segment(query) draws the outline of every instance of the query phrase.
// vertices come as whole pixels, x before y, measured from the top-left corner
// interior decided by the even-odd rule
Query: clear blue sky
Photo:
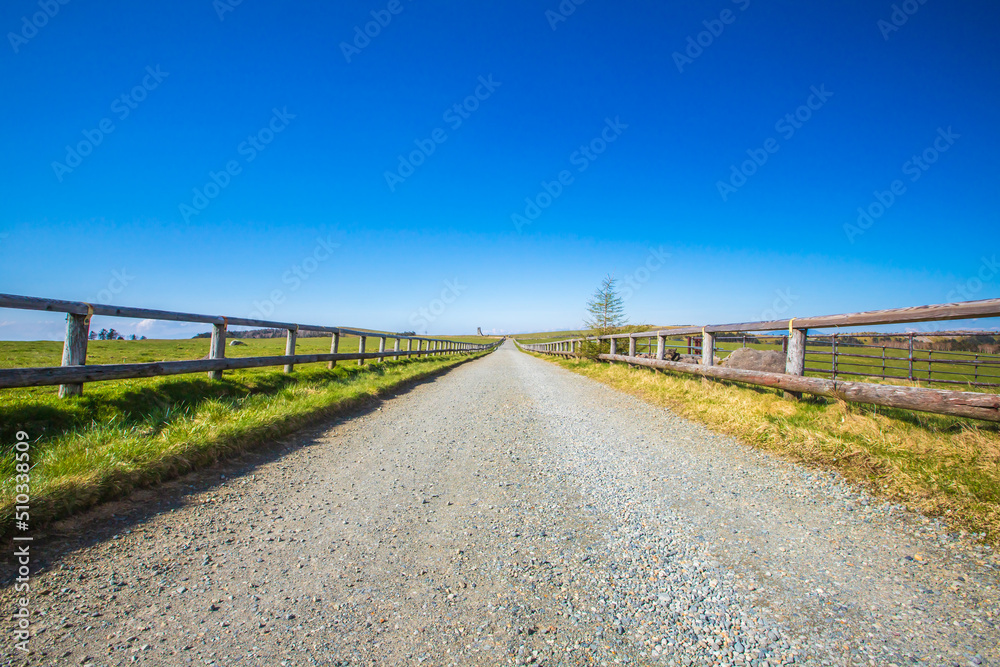
[[[607,272],[636,284],[626,303],[631,321],[657,324],[744,321],[773,314],[799,316],[999,296],[1000,268],[993,263],[1000,210],[1000,94],[999,6],[993,2],[916,0],[893,2],[750,0],[674,3],[585,0],[467,3],[412,0],[361,2],[190,0],[151,3],[11,0],[0,9],[3,159],[0,163],[0,292],[240,316],[270,309],[273,319],[438,333],[556,329],[580,326],[588,297]],[[0,339],[61,338],[60,315],[0,311]],[[205,328],[146,323],[142,332],[180,337]],[[136,322],[114,323],[127,334]]]

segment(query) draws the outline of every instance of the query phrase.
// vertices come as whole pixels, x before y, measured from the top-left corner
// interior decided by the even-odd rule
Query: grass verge
[[[900,503],[925,514],[944,518],[954,529],[968,531],[992,546],[1000,545],[1000,427],[993,423],[811,397],[800,401],[787,400],[776,390],[659,372],[652,369],[578,359],[561,359],[532,353],[538,357],[642,399],[660,405],[751,445],[800,463],[838,470],[848,481],[862,485],[877,496]]]
[[[0,534],[8,535],[13,527],[16,475],[13,446],[17,431],[25,431],[30,439],[30,512],[32,528],[130,492],[138,487],[151,485],[265,443],[415,381],[487,353],[358,365],[343,363],[331,370],[316,365],[288,374],[272,370],[250,370],[229,372],[221,382],[187,376],[88,384],[82,397],[65,400],[28,391],[11,390],[0,395],[0,441],[4,446],[0,463]]]

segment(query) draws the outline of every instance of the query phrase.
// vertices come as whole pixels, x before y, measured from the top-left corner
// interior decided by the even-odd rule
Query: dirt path
[[[274,451],[217,467],[55,526],[33,544],[35,563],[46,566],[32,578],[33,636],[29,664],[273,665],[662,664],[1000,664],[997,555],[946,535],[937,524],[855,493],[833,476],[775,460],[683,419],[517,351],[509,342],[500,351],[394,397],[360,416],[296,436]],[[6,637],[3,654],[8,663],[25,662]],[[4,609],[14,609],[9,581],[0,596]]]

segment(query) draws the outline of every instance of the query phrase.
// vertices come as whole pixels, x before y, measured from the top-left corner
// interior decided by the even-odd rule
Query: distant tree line
[[[267,339],[274,338],[285,338],[287,334],[287,329],[269,328],[242,331],[235,331],[227,330],[227,338]],[[321,337],[331,335],[323,332],[303,330],[298,332],[298,338]],[[211,332],[205,332],[194,335],[193,338],[211,338]]]
[[[126,340],[126,336],[118,332],[112,328],[109,329],[105,328],[97,332],[93,331],[89,331],[89,340]],[[147,340],[146,336],[137,337],[135,333],[127,335],[127,340]]]

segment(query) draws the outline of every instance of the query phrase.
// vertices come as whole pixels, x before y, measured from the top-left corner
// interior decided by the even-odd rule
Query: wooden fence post
[[[86,364],[86,360],[89,331],[90,315],[67,314],[67,328],[61,364],[63,366],[81,366]],[[83,383],[60,385],[58,394],[61,399],[82,394]]]
[[[616,352],[616,339],[612,337],[609,339],[610,343],[610,354],[615,356]]]
[[[330,352],[333,354],[338,354],[340,334],[335,332],[332,336]],[[333,369],[336,365],[336,360],[331,360],[328,365],[328,369]]]
[[[665,360],[665,352],[666,336],[660,333],[657,337],[657,345],[656,360]]]
[[[636,356],[636,338],[630,335],[629,340],[629,349],[628,356],[632,357]]]
[[[209,359],[221,359],[225,357],[225,350],[227,334],[227,323],[224,318],[223,324],[214,324],[211,337]],[[215,380],[221,380],[223,376],[223,370],[208,371],[208,378]]]
[[[359,352],[363,354],[365,352],[366,342],[366,336],[359,336]],[[358,365],[360,366],[364,365],[365,360],[362,358],[358,358]]]
[[[379,340],[379,350],[380,355],[384,355],[386,348],[386,336],[381,336]],[[378,361],[379,363],[383,363],[386,357],[382,356],[379,356]]]
[[[785,373],[789,375],[804,376],[807,329],[790,329],[787,346],[786,364]],[[801,392],[784,391],[785,398],[801,398]]]
[[[399,357],[400,347],[400,338],[394,338],[394,344],[393,348],[394,356],[394,360],[398,361]]]
[[[285,355],[290,356],[295,354],[296,341],[297,337],[297,328],[293,329],[289,329],[287,334],[286,343]],[[286,364],[284,367],[284,373],[292,373],[294,369],[294,364]]]
[[[710,366],[714,365],[714,353],[715,333],[704,332],[702,338],[702,365],[706,366]]]
[[[408,337],[407,342],[407,351],[410,352],[413,350],[413,339]],[[407,355],[408,357],[412,355]]]

